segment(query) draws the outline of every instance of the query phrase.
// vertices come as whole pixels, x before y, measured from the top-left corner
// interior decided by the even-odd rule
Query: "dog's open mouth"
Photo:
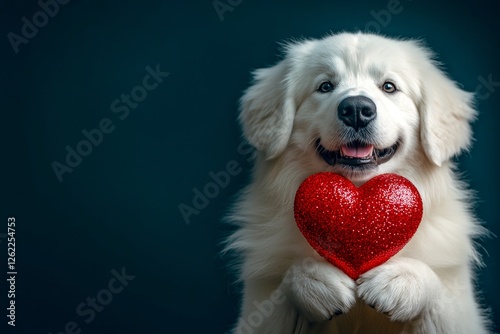
[[[374,145],[361,142],[356,140],[343,145],[342,145],[340,149],[335,151],[329,151],[322,145],[319,137],[316,142],[316,150],[320,156],[324,159],[325,162],[333,166],[337,164],[357,168],[359,167],[364,168],[375,167],[388,161],[393,157],[399,145],[399,141],[390,147],[381,149],[375,148]]]

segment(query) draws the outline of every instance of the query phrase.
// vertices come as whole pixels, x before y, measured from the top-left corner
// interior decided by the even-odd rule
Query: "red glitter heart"
[[[308,177],[300,186],[295,196],[294,211],[295,219],[298,227],[311,246],[325,259],[342,270],[352,279],[356,279],[365,272],[385,262],[403,248],[415,233],[422,219],[423,207],[419,192],[409,180],[396,174],[383,174],[375,177],[358,188],[346,178],[334,173],[322,172]]]

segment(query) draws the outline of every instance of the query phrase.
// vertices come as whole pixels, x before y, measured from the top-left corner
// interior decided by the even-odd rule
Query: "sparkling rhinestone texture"
[[[418,190],[407,178],[394,174],[384,174],[374,177],[358,188],[352,183],[341,175],[329,172],[323,172],[310,176],[301,184],[296,193],[294,205],[294,216],[298,227],[308,242],[322,257],[345,272],[351,279],[356,279],[365,272],[385,262],[403,248],[416,232],[423,215],[423,204]]]

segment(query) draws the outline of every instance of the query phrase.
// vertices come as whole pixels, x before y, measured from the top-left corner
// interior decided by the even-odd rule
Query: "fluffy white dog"
[[[342,33],[321,39],[294,42],[287,45],[284,59],[274,66],[255,71],[255,81],[242,97],[240,118],[246,139],[258,150],[252,182],[243,192],[230,217],[240,228],[229,238],[228,249],[241,255],[240,277],[245,287],[241,315],[233,333],[343,333],[414,333],[479,334],[488,332],[488,322],[474,295],[473,270],[479,261],[473,241],[484,232],[469,210],[471,200],[463,184],[458,181],[451,158],[468,147],[471,141],[470,121],[476,117],[471,94],[462,90],[439,69],[431,52],[417,41],[392,39],[365,33]],[[310,175],[325,171],[339,173],[359,185],[381,173],[396,173],[412,181],[420,192],[424,207],[424,216],[416,234],[400,252],[385,263],[367,272],[355,281],[319,256],[307,242],[296,226],[293,214],[294,195],[301,182]]]

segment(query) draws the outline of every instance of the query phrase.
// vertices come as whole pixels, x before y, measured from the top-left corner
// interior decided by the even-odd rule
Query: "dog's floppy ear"
[[[421,75],[422,98],[420,106],[421,127],[420,132],[422,143],[427,156],[435,164],[439,166],[444,162],[463,150],[468,148],[471,142],[472,133],[470,123],[476,117],[476,112],[473,107],[473,94],[465,91],[461,89],[440,70],[436,63],[429,59],[426,62],[428,66]]]
[[[259,150],[264,152],[267,159],[272,159],[282,153],[288,143],[292,130],[295,111],[294,101],[290,96],[286,78],[288,70],[288,65],[287,60],[283,60],[273,67],[256,70],[254,73],[254,82],[252,86],[247,89],[244,95],[241,99],[240,114],[239,119],[242,125],[244,134],[248,141]]]

